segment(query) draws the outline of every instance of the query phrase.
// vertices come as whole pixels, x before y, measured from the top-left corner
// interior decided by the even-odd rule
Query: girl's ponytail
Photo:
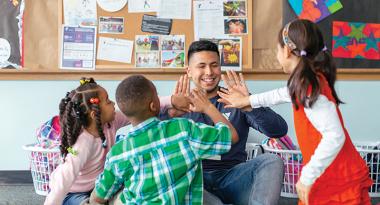
[[[61,135],[61,143],[60,150],[64,160],[68,153],[68,149],[75,144],[76,141],[81,131],[83,124],[84,123],[80,120],[80,116],[77,116],[77,114],[74,109],[75,105],[75,103],[71,101],[69,101],[66,106],[66,109],[63,115],[60,119],[61,127],[62,128]]]
[[[298,109],[300,104],[306,107],[310,107],[314,104],[318,97],[320,93],[320,88],[316,73],[313,68],[313,64],[311,60],[305,55],[301,55],[299,63],[291,75],[288,81],[287,85],[289,89],[289,93],[291,97],[292,102],[296,109]],[[307,89],[311,85],[311,89],[310,94]]]
[[[314,65],[315,66],[317,71],[323,74],[327,81],[332,91],[332,94],[335,99],[335,100],[338,105],[343,103],[339,98],[335,90],[335,84],[337,72],[337,68],[330,51],[325,46],[315,58]]]

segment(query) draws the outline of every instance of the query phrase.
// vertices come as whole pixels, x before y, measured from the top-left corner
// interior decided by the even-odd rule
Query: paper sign
[[[145,32],[160,34],[168,35],[171,31],[172,25],[172,21],[171,19],[167,19],[157,18],[156,16],[150,15],[144,15],[143,18],[141,28],[142,31]]]
[[[99,38],[98,46],[97,59],[103,60],[120,62],[127,63],[131,63],[131,59],[132,55],[133,47],[134,42],[132,41],[121,39],[102,37]]]
[[[86,27],[80,27],[66,26],[64,25],[62,30],[63,34],[62,37],[62,41],[61,64],[61,68],[69,69],[84,70],[95,70],[95,61],[96,39],[96,26]]]

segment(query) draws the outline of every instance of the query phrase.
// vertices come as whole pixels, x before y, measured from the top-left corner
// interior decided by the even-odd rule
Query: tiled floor
[[[39,205],[43,204],[45,197],[36,194],[33,187],[30,172],[21,171],[17,171],[7,172],[1,171],[0,178],[0,205]],[[297,199],[281,198],[279,204],[280,205],[297,205]],[[376,205],[380,205],[380,198],[376,198],[372,200],[372,204]]]

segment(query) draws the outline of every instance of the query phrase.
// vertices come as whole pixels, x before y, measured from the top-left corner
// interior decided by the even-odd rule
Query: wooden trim
[[[52,71],[18,70],[1,70],[0,75],[0,80],[72,80],[76,80],[83,76],[92,77],[98,80],[121,80],[130,75],[137,74],[141,74],[146,76],[152,80],[177,80],[181,74],[185,74],[185,69],[126,69],[118,68],[116,69],[89,71],[82,71],[62,70]],[[337,78],[340,80],[380,80],[380,69],[339,69]],[[244,75],[247,80],[285,80],[289,77],[280,70],[264,70],[252,69],[252,70],[243,70]]]

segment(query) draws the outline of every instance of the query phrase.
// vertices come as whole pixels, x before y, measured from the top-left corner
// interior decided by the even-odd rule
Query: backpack
[[[37,135],[36,133],[38,143],[36,144],[39,146],[43,148],[51,148],[59,146],[61,142],[60,137],[60,129],[59,116],[54,116],[49,120],[42,124],[37,130]]]
[[[285,167],[284,168],[284,172],[283,191],[287,193],[297,193],[295,186],[301,173],[302,167],[302,155],[299,153],[283,152],[269,151],[278,155],[283,159]],[[289,136],[286,135],[280,138],[268,138],[263,141],[263,145],[269,148],[276,150],[299,150],[294,144]]]

